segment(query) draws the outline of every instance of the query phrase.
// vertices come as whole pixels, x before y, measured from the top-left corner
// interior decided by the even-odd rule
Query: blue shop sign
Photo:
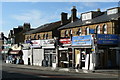
[[[92,45],[92,35],[87,35],[85,36],[73,36],[72,39],[72,44],[73,46],[77,46],[82,45],[83,46],[88,45]]]
[[[31,40],[26,40],[26,43],[31,43]]]
[[[89,29],[89,33],[94,34],[95,33],[95,29]]]
[[[97,44],[118,44],[118,36],[113,34],[97,34]]]

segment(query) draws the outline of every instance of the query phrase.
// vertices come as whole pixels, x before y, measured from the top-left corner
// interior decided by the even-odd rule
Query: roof
[[[83,21],[80,19],[74,22],[70,23],[68,23],[68,24],[63,26],[59,28],[58,29],[58,30],[70,28],[80,26],[92,24],[104,22],[115,20],[118,20],[119,16],[120,18],[120,13],[115,14],[107,15],[107,12],[104,12],[104,14],[100,16],[94,18],[90,20],[87,20]]]
[[[60,27],[61,23],[61,21],[56,21],[58,22],[49,23],[41,26],[33,30],[27,32],[24,34],[32,34],[40,32],[52,31],[52,30]]]

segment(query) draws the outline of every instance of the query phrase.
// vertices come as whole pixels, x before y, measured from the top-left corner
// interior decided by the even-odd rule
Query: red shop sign
[[[71,44],[71,39],[70,38],[66,38],[64,39],[60,39],[60,43],[67,44]]]

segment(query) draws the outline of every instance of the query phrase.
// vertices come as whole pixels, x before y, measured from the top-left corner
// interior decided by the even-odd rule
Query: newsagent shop
[[[94,66],[93,64],[92,57],[93,59],[93,54],[91,50],[93,47],[93,36],[91,35],[87,35],[83,36],[73,36],[72,39],[72,48],[74,53],[73,56],[74,57],[73,66],[78,69],[81,69],[92,70]]]

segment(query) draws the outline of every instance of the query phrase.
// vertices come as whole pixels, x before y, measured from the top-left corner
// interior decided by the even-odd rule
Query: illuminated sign
[[[72,44],[73,46],[86,45],[92,45],[92,35],[87,35],[83,36],[73,36],[72,39]]]

